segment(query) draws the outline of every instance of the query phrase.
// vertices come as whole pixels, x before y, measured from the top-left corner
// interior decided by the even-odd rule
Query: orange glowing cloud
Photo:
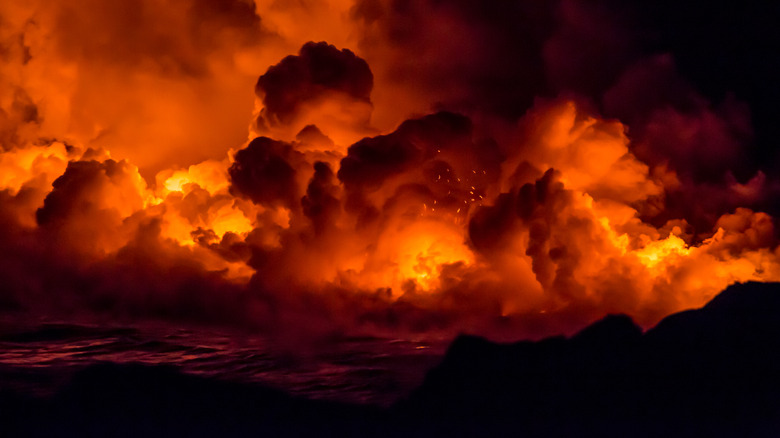
[[[733,282],[780,280],[780,255],[773,218],[762,210],[778,185],[776,177],[759,169],[730,169],[752,134],[746,109],[735,98],[712,104],[679,78],[668,54],[637,59],[630,44],[617,41],[629,28],[615,25],[589,36],[611,44],[598,48],[578,39],[599,23],[614,23],[612,11],[585,10],[565,0],[551,5],[488,5],[478,14],[460,1],[448,8],[427,0],[402,8],[391,2],[303,2],[190,0],[155,3],[9,3],[0,7],[3,58],[0,64],[0,200],[1,240],[18,255],[0,258],[0,279],[11,285],[0,298],[32,311],[49,292],[65,311],[102,312],[167,318],[196,317],[260,327],[318,321],[341,330],[467,330],[525,336],[571,331],[607,313],[627,313],[646,326],[673,312],[699,306]],[[603,60],[604,76],[596,75],[576,53],[584,43],[590,60]],[[497,31],[490,24],[523,25],[521,33]],[[637,85],[651,80],[659,82],[659,97]],[[42,275],[22,267],[40,261]]]

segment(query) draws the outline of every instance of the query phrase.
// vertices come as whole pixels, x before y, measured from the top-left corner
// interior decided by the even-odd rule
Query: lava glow
[[[384,284],[376,284],[377,287],[392,285],[394,290],[402,291],[406,287],[417,288],[424,291],[435,291],[441,286],[439,278],[443,267],[447,265],[455,264],[467,266],[474,262],[474,255],[464,242],[464,237],[458,228],[450,228],[451,224],[421,220],[411,224],[397,233],[393,233],[389,236],[385,236],[380,240],[381,252],[387,255],[391,264],[397,266],[388,272],[389,277],[385,277]]]
[[[478,45],[493,41],[461,16],[426,3],[405,13],[428,15],[440,25],[401,32],[389,2],[333,2],[308,13],[272,2],[232,0],[219,7],[206,0],[160,3],[159,14],[125,16],[121,8],[95,1],[94,10],[58,2],[48,7],[13,1],[1,7],[4,54],[0,79],[0,181],[4,252],[0,301],[28,311],[111,312],[180,318],[193,313],[224,322],[264,327],[286,324],[377,330],[398,329],[507,330],[518,337],[570,331],[607,313],[628,313],[646,326],[671,313],[701,305],[733,282],[780,280],[780,258],[773,218],[755,207],[774,180],[758,169],[742,184],[724,166],[735,158],[745,118],[736,102],[710,103],[691,87],[684,116],[670,104],[652,102],[633,112],[624,109],[646,90],[632,87],[638,73],[675,75],[669,56],[649,56],[625,67],[599,96],[584,97],[573,80],[523,105],[516,115],[500,113],[509,103],[471,76],[499,61],[483,58]],[[564,83],[558,52],[569,43],[565,32],[551,36],[539,60]],[[438,32],[462,25],[469,36],[459,51]],[[409,62],[407,40],[419,42],[421,62]],[[696,160],[706,139],[714,141],[710,160]],[[57,299],[39,309],[50,294]],[[171,27],[163,17],[178,17]]]

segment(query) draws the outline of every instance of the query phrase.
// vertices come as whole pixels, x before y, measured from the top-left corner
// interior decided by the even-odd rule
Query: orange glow
[[[553,331],[612,313],[628,313],[646,327],[673,312],[701,305],[732,282],[780,280],[780,254],[772,217],[756,209],[777,190],[777,179],[760,172],[740,182],[726,171],[694,188],[709,197],[701,206],[682,205],[696,173],[681,171],[675,158],[651,160],[633,122],[605,118],[592,108],[606,108],[605,100],[531,99],[521,108],[498,102],[494,113],[483,109],[475,93],[503,96],[479,71],[483,48],[471,32],[452,34],[464,24],[455,12],[421,3],[407,8],[416,13],[443,15],[429,27],[389,25],[380,21],[399,12],[385,4],[343,0],[323,2],[236,1],[143,3],[132,14],[119,3],[91,0],[82,5],[33,1],[0,5],[0,50],[0,219],[7,229],[0,240],[29,252],[29,260],[45,260],[56,274],[74,272],[75,283],[110,288],[113,270],[132,272],[142,289],[163,290],[148,301],[188,309],[192,285],[207,284],[198,299],[262,319],[278,312],[299,324],[315,295],[340,324],[404,324],[421,309],[461,330],[477,329],[502,318],[525,322],[548,316]],[[711,110],[702,121],[681,117],[680,124],[659,123],[646,129],[674,129],[685,139],[706,128],[729,132]],[[143,308],[137,301],[102,291],[73,301]],[[22,302],[29,290],[46,288],[44,280],[20,279]],[[420,51],[410,58],[405,39],[419,43]],[[652,117],[670,117],[665,109]]]
[[[410,280],[414,282],[418,289],[425,291],[435,291],[440,285],[439,277],[443,265],[459,263],[469,265],[474,262],[474,256],[464,243],[463,236],[455,231],[435,222],[420,222],[409,226],[392,239],[397,246],[388,249],[397,266],[397,270],[393,276],[393,284],[401,285]]]
[[[172,176],[165,180],[164,185],[165,189],[170,192],[179,191],[177,192],[182,192],[185,184],[193,182],[185,175],[180,174]]]
[[[164,170],[159,173],[156,178],[159,186],[161,184],[164,189],[161,194],[166,195],[171,192],[182,192],[186,191],[185,185],[190,184],[196,184],[212,193],[216,193],[227,189],[229,185],[226,171],[228,163],[224,161],[208,160],[198,164],[189,166],[186,170]]]
[[[644,247],[635,252],[645,266],[652,269],[658,265],[668,263],[669,257],[682,257],[687,256],[690,252],[685,241],[674,235],[670,235],[666,239],[648,242]]]
[[[38,177],[46,176],[49,183],[57,176],[63,173],[67,164],[68,154],[63,143],[57,142],[49,146],[31,146],[24,148],[12,149],[0,154],[0,189],[7,189],[16,194],[23,185]]]
[[[235,208],[235,204],[226,204],[216,211],[210,221],[211,227],[219,237],[223,237],[227,231],[241,235],[245,235],[253,229],[252,222],[240,209]]]
[[[725,286],[738,281],[780,279],[780,258],[762,243],[771,236],[771,223],[762,214],[743,209],[718,221],[723,228],[696,246],[686,242],[679,227],[664,232],[640,221],[633,204],[658,195],[664,184],[628,151],[628,142],[620,124],[581,116],[573,103],[567,102],[538,110],[532,129],[536,150],[524,160],[541,169],[552,166],[557,170],[561,200],[548,199],[551,217],[544,216],[548,235],[542,247],[536,248],[534,226],[522,225],[504,237],[513,252],[505,260],[486,253],[479,262],[469,237],[469,217],[489,201],[479,179],[490,175],[450,155],[455,167],[437,172],[433,183],[462,186],[463,201],[452,202],[453,187],[442,193],[443,198],[421,202],[412,197],[395,206],[376,233],[349,234],[355,219],[343,215],[334,225],[339,249],[309,251],[287,247],[293,233],[304,233],[300,209],[255,203],[231,193],[228,169],[234,160],[207,160],[189,167],[163,170],[156,175],[156,189],[149,189],[135,167],[124,161],[118,163],[124,173],[110,177],[96,189],[96,205],[115,212],[121,221],[141,212],[161,219],[161,236],[191,251],[191,257],[209,270],[222,271],[227,281],[247,283],[255,271],[245,260],[225,260],[203,245],[217,245],[230,234],[241,242],[253,235],[253,244],[269,250],[290,251],[288,263],[298,263],[296,276],[306,284],[339,284],[366,290],[389,289],[393,299],[415,300],[415,293],[434,295],[445,291],[442,276],[445,268],[467,278],[477,275],[490,283],[501,282],[505,288],[523,287],[525,295],[504,295],[500,314],[505,317],[523,313],[554,314],[560,307],[581,299],[602,300],[607,309],[616,305],[601,296],[605,279],[633,283],[631,305],[616,309],[634,314],[641,321],[654,321],[664,314],[702,304]],[[47,175],[49,182],[64,171],[69,156],[61,142],[48,147],[32,146],[1,153],[2,186],[14,193],[38,175]],[[406,182],[420,177],[413,171],[373,194],[377,202],[387,202]],[[99,243],[105,252],[114,252],[130,241],[126,233]],[[313,153],[307,144],[300,144],[306,159],[328,158],[332,167],[340,163],[325,151]],[[676,298],[645,314],[644,305],[673,292]],[[520,167],[521,159],[511,156],[503,166],[508,174],[514,162]],[[571,296],[561,285],[581,288],[583,296]],[[306,171],[297,178],[304,186],[312,174]],[[568,272],[565,284],[554,279],[562,274],[563,265]]]
[[[163,235],[188,246],[196,245],[193,235],[198,229],[214,231],[216,239],[221,239],[228,232],[244,236],[254,228],[254,217],[263,208],[234,198],[228,194],[229,181],[227,174],[228,160],[220,161],[208,160],[181,170],[162,170],[156,177],[158,187],[155,205],[162,204],[165,208],[163,227]]]

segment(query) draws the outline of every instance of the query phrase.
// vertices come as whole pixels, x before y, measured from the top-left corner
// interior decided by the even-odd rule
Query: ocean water
[[[45,323],[25,326],[6,325],[0,329],[0,389],[38,397],[51,395],[68,382],[73,373],[96,363],[133,363],[173,365],[185,373],[217,379],[265,385],[308,398],[387,406],[407,394],[422,382],[425,373],[439,362],[446,347],[446,341],[368,337],[343,338],[317,342],[317,348],[297,349],[259,335],[209,329],[146,325],[110,327],[67,323]]]

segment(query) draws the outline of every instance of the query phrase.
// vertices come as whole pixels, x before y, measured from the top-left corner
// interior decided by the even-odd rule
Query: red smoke
[[[335,1],[308,9],[274,2],[192,0],[127,4],[12,3],[1,7],[0,127],[0,243],[0,305],[12,312],[187,319],[283,331],[472,331],[504,337],[527,337],[573,330],[608,313],[627,313],[646,326],[678,310],[700,306],[732,282],[780,280],[780,261],[773,218],[757,210],[777,193],[777,179],[745,163],[745,147],[753,138],[749,106],[731,95],[712,103],[677,73],[672,55],[643,52],[626,11],[605,6],[586,8],[569,1],[481,6],[466,2]]]

